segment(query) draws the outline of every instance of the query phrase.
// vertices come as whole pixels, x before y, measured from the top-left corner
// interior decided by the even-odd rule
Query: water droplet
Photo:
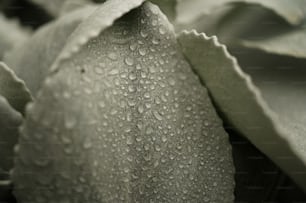
[[[154,110],[153,113],[154,117],[158,120],[161,121],[163,119],[161,115],[158,111]]]
[[[152,20],[151,24],[153,25],[151,26],[156,26],[158,23],[158,21],[154,19],[155,20]]]
[[[160,27],[159,29],[159,33],[162,35],[163,35],[167,32],[166,31],[164,27]]]
[[[83,144],[83,148],[86,149],[90,149],[92,147],[92,143],[90,139],[88,138],[86,139],[85,140]]]
[[[119,74],[119,70],[118,69],[114,69],[110,71],[109,74],[111,75],[115,75]]]
[[[151,97],[150,93],[146,92],[145,94],[144,92],[144,98],[149,99]]]
[[[142,137],[141,136],[137,136],[136,139],[137,143],[138,142],[142,141]]]
[[[172,86],[174,86],[176,82],[175,81],[173,78],[169,78],[169,84]]]
[[[138,107],[138,111],[141,115],[144,111],[144,107],[141,105],[139,105]]]
[[[125,173],[129,173],[130,171],[130,169],[126,167],[125,169],[124,167],[124,171]]]
[[[155,145],[155,150],[159,152],[160,150],[161,152],[161,147],[159,145]]]
[[[148,32],[147,34],[143,29],[142,31],[141,29],[140,34],[143,38],[146,38],[148,36]]]
[[[132,81],[137,79],[137,75],[134,73],[130,73],[129,75],[129,79],[132,80]]]
[[[146,134],[149,135],[153,133],[153,128],[150,126],[149,125],[146,129]]]
[[[77,123],[77,121],[75,117],[74,116],[70,116],[69,114],[69,116],[67,115],[65,119],[65,123],[64,121],[65,126],[67,129],[71,129],[75,127]]]
[[[100,101],[98,104],[100,108],[104,108],[105,106],[105,105],[104,101]]]
[[[143,56],[147,55],[146,54],[146,50],[143,48],[141,48],[138,50],[140,55]]]
[[[136,50],[138,45],[135,43],[133,45],[132,43],[129,47],[131,51],[135,51]]]
[[[152,42],[154,45],[158,45],[160,42],[160,40],[156,38],[154,38],[153,37]]]
[[[132,85],[129,85],[128,88],[129,92],[134,93],[132,92],[136,92],[136,87]]]
[[[132,58],[128,57],[126,59],[125,57],[125,62],[128,66],[132,66],[134,64],[134,60]]]
[[[113,60],[117,60],[117,56],[116,53],[112,52],[107,55],[109,59]]]
[[[127,140],[126,141],[127,145],[129,145],[133,144],[133,137],[131,136],[127,136]]]

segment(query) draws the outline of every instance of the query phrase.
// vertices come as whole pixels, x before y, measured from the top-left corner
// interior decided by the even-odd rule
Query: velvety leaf
[[[174,20],[176,16],[176,12],[177,0],[149,0],[153,3],[159,6],[159,7],[162,11],[162,12],[166,14],[170,21]]]
[[[302,27],[297,29],[293,29],[287,32],[277,35],[271,36],[271,37],[258,40],[245,40],[241,41],[242,45],[247,47],[254,48],[268,52],[276,54],[286,55],[301,58],[306,58],[306,31],[305,27]]]
[[[29,37],[30,32],[21,27],[17,21],[7,19],[6,17],[1,14],[0,15],[0,60],[3,58],[4,54],[14,47],[15,46],[24,41]]]
[[[21,114],[14,110],[3,96],[0,96],[0,161],[0,168],[4,170],[5,171],[9,171],[13,166],[13,150],[14,146],[17,142],[18,134],[18,128],[22,121],[22,117]]]
[[[179,0],[177,8],[178,18],[177,17],[178,22],[185,24],[197,19],[203,15],[208,13],[212,13],[215,9],[225,4],[232,3],[243,3],[250,4],[259,5],[271,10],[283,18],[290,23],[296,25],[301,23],[304,19],[306,15],[306,1],[302,0],[293,0],[295,1],[287,0]]]
[[[302,105],[305,101],[302,91],[304,90],[305,83],[297,83],[295,87],[285,86],[286,79],[281,77],[279,78],[282,85],[268,85],[266,90],[271,97],[279,95],[272,100],[279,100],[270,102],[265,100],[261,95],[258,89],[251,81],[249,76],[242,71],[238,65],[236,59],[229,54],[224,46],[219,44],[215,37],[209,38],[202,34],[194,32],[184,32],[179,37],[179,41],[187,58],[208,88],[215,102],[227,119],[258,148],[269,157],[296,181],[302,188],[306,189],[306,174],[303,172],[306,170],[305,149],[302,145],[301,137],[305,134],[304,127],[300,126],[301,123],[305,123],[305,114]],[[296,142],[300,143],[299,147]],[[273,74],[268,75],[273,77]],[[291,104],[289,108],[288,104]]]
[[[206,92],[179,49],[173,29],[159,9],[148,2],[133,10],[115,22],[115,24],[88,41],[75,53],[60,63],[57,71],[47,78],[34,104],[28,107],[28,115],[20,141],[20,146],[13,176],[15,184],[15,194],[20,202],[52,201],[57,202],[67,201],[80,202],[222,202],[232,202],[234,185],[231,149],[228,138]],[[49,186],[58,185],[54,190]],[[159,22],[152,27],[154,21]],[[48,107],[48,114],[44,111]]]
[[[22,44],[15,49],[6,56],[4,60],[16,73],[20,78],[24,80],[34,97],[41,86],[41,85],[48,73],[51,66],[59,54],[68,38],[81,21],[90,15],[97,7],[89,6],[81,9],[76,10],[68,14],[63,16],[54,22],[46,25],[41,28],[26,42]]]
[[[51,69],[52,71],[56,70],[58,65],[63,61],[68,58],[74,53],[78,52],[81,47],[85,44],[91,39],[98,36],[101,32],[113,24],[115,20],[116,20],[133,9],[141,5],[145,0],[132,0],[128,1],[114,0],[108,0],[101,6],[90,15],[86,20],[82,22],[72,34],[72,35],[68,40],[66,44],[61,53],[54,63]]]
[[[65,0],[65,2],[62,7],[61,10],[60,15],[65,15],[67,13],[85,6],[94,6],[94,2],[93,2],[90,0]]]
[[[15,75],[15,73],[8,67],[4,64],[5,63],[0,62],[0,95],[7,99],[11,106],[17,110],[18,111],[22,113],[24,112],[26,104],[32,100],[32,96],[31,96],[30,92],[23,81]]]

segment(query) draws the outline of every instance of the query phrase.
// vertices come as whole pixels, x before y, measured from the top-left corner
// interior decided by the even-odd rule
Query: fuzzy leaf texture
[[[233,202],[234,172],[230,145],[226,134],[209,98],[206,90],[192,70],[181,51],[172,27],[160,10],[150,3],[135,0],[124,3],[119,0],[111,0],[103,4],[88,18],[82,22],[72,34],[52,67],[52,71],[44,82],[35,101],[27,109],[27,117],[22,129],[13,176],[15,187],[15,194],[19,202],[88,202],[92,203],[109,202]]]
[[[280,69],[268,67],[250,71],[256,82],[256,86],[252,81],[249,75],[240,68],[235,58],[233,58],[223,46],[219,44],[216,38],[209,38],[203,34],[199,34],[195,31],[191,32],[184,32],[179,36],[179,40],[185,54],[196,71],[204,82],[211,93],[214,100],[227,119],[256,146],[276,163],[294,179],[302,188],[306,188],[306,178],[303,172],[306,168],[305,149],[305,142],[301,139],[305,133],[305,126],[301,123],[305,123],[305,112],[302,107],[305,102],[305,70],[300,68],[295,68],[292,72]],[[201,48],[208,46],[214,47],[218,45],[219,49],[209,49],[212,51],[205,51]],[[221,53],[225,56],[223,61],[218,58]],[[268,82],[270,80],[275,81],[275,86]],[[287,73],[285,76],[281,73],[285,71]],[[290,106],[287,104],[295,104]]]

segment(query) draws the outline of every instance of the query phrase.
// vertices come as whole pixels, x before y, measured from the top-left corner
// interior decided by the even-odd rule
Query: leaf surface
[[[270,37],[258,40],[241,40],[241,44],[246,47],[253,48],[276,54],[291,56],[299,58],[306,58],[306,31],[305,24],[304,26],[296,29],[288,30],[287,32],[279,34],[280,35],[275,35],[272,37]]]
[[[32,100],[32,97],[30,92],[23,81],[15,75],[15,74],[7,65],[2,62],[0,62],[0,95],[7,99],[10,104],[14,108],[18,111],[22,113],[24,112],[26,104]]]
[[[244,135],[258,148],[268,156],[297,182],[302,188],[306,189],[306,181],[305,173],[303,173],[306,169],[305,148],[301,138],[305,133],[303,125],[305,117],[304,108],[302,107],[305,102],[303,91],[305,92],[305,80],[300,78],[297,83],[290,84],[286,86],[286,80],[284,75],[275,83],[280,82],[280,86],[267,83],[263,90],[263,97],[258,89],[252,82],[249,76],[241,70],[237,63],[236,59],[231,56],[223,45],[220,45],[215,37],[209,38],[203,34],[199,34],[194,31],[192,32],[183,32],[179,37],[179,41],[187,58],[208,88],[215,102],[222,112],[232,125]],[[267,79],[271,76],[273,80],[273,70],[266,72],[262,72],[263,77],[267,73]],[[299,77],[303,78],[304,73]],[[288,104],[293,104],[289,108]],[[205,51],[203,47],[207,48]]]
[[[201,202],[232,202],[234,185],[233,180],[233,165],[229,140],[205,90],[180,51],[172,27],[158,8],[149,3],[145,3],[140,7],[131,11],[118,20],[110,27],[91,39],[69,58],[61,62],[56,72],[48,77],[35,102],[28,110],[28,116],[20,142],[20,146],[13,177],[16,184],[15,193],[19,201],[36,202],[36,197],[44,201],[111,202]],[[58,186],[55,190],[48,187],[54,183]],[[152,26],[153,21],[159,22],[156,26]],[[40,188],[35,191],[30,188]],[[49,112],[45,111],[48,106]]]
[[[3,96],[0,96],[0,159],[1,157],[0,165],[0,169],[1,169],[7,172],[13,167],[13,154],[14,156],[13,149],[14,147],[17,142],[18,134],[18,128],[21,124],[22,120],[22,118],[21,114],[14,110]]]
[[[30,32],[21,27],[17,21],[7,19],[6,17],[1,14],[0,15],[0,60],[3,58],[4,54],[10,50],[15,46],[24,41],[29,37]]]
[[[294,25],[300,24],[304,19],[306,15],[306,1],[302,0],[297,0],[293,1],[289,0],[179,0],[177,8],[178,17],[177,21],[184,24],[190,23],[203,15],[208,13],[212,13],[215,9],[225,4],[234,3],[241,3],[259,5],[271,10],[281,17],[283,17],[285,20]]]
[[[28,87],[31,91],[34,97],[39,89],[42,83],[48,74],[50,67],[53,63],[59,54],[66,42],[70,35],[79,24],[82,20],[89,16],[97,7],[89,6],[75,11],[63,16],[54,22],[46,25],[39,30],[26,42],[22,44],[15,49],[6,56],[4,60],[12,69],[16,72],[17,76],[24,80]],[[29,47],[31,47],[31,51],[29,51]]]

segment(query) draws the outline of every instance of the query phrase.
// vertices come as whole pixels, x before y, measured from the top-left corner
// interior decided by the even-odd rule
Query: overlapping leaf
[[[304,19],[306,15],[306,2],[303,0],[293,0],[295,1],[287,0],[187,0],[179,0],[177,10],[178,16],[177,20],[179,23],[186,24],[190,23],[203,15],[208,13],[212,13],[215,9],[225,4],[234,3],[242,3],[253,4],[262,6],[271,10],[283,18],[290,23],[296,25],[301,23]]]
[[[1,14],[0,15],[0,60],[3,58],[4,54],[14,47],[20,43],[21,43],[29,37],[30,32],[21,27],[17,21],[10,20]]]
[[[0,96],[0,157],[1,159],[0,164],[0,168],[5,171],[7,172],[12,168],[13,164],[13,149],[15,144],[16,144],[18,136],[18,128],[22,121],[22,117],[20,113],[19,113],[10,106],[6,99],[2,96]]]
[[[284,55],[291,56],[299,58],[306,58],[306,33],[305,24],[303,27],[295,28],[297,29],[288,30],[287,32],[279,34],[280,35],[271,36],[267,38],[256,40],[242,40],[241,42],[243,46],[263,50],[271,53]]]
[[[134,1],[125,8],[116,0],[110,0],[78,27],[62,54],[71,56],[58,59],[52,75],[48,77],[35,102],[28,109],[28,116],[20,142],[20,146],[13,177],[16,185],[15,190],[19,201],[32,202],[46,201],[111,202],[190,202],[233,202],[233,167],[229,142],[205,89],[193,72],[179,49],[172,27],[157,7],[147,3],[129,12],[142,1]],[[121,15],[113,15],[115,6],[117,11],[121,11]],[[102,14],[114,19],[100,19]],[[81,45],[77,43],[85,35],[85,40]],[[50,188],[54,183],[58,186],[54,189]]]
[[[4,60],[16,73],[21,79],[23,79],[34,96],[35,96],[41,85],[43,81],[47,75],[50,67],[57,57],[61,51],[67,40],[70,35],[79,24],[82,20],[89,16],[96,8],[92,6],[88,6],[75,11],[68,14],[51,23],[46,25],[36,32],[29,40],[24,43],[20,45],[6,56]],[[29,52],[29,47],[32,49]]]
[[[224,47],[219,44],[215,38],[209,38],[202,34],[184,32],[180,35],[179,40],[186,56],[209,89],[214,100],[230,122],[252,142],[256,146],[267,155],[285,171],[303,188],[306,189],[306,178],[304,172],[306,168],[305,149],[304,141],[301,139],[305,133],[305,129],[303,126],[305,115],[303,104],[305,104],[305,98],[303,94],[305,91],[305,74],[302,69],[287,72],[287,74],[280,74],[271,69],[264,69],[259,77],[253,76],[260,81],[271,80],[275,83],[258,83],[263,93],[264,98],[251,81],[249,76],[240,69],[235,59],[231,57]],[[200,47],[211,47],[210,49],[204,50]],[[219,49],[212,48],[219,45]],[[220,56],[223,56],[224,60],[220,60]],[[289,80],[293,84],[287,84]]]
[[[21,113],[23,113],[25,109],[25,105],[30,101],[32,100],[32,97],[30,92],[23,81],[15,75],[15,73],[8,67],[4,64],[5,63],[0,62],[0,95],[7,99],[11,106]]]

